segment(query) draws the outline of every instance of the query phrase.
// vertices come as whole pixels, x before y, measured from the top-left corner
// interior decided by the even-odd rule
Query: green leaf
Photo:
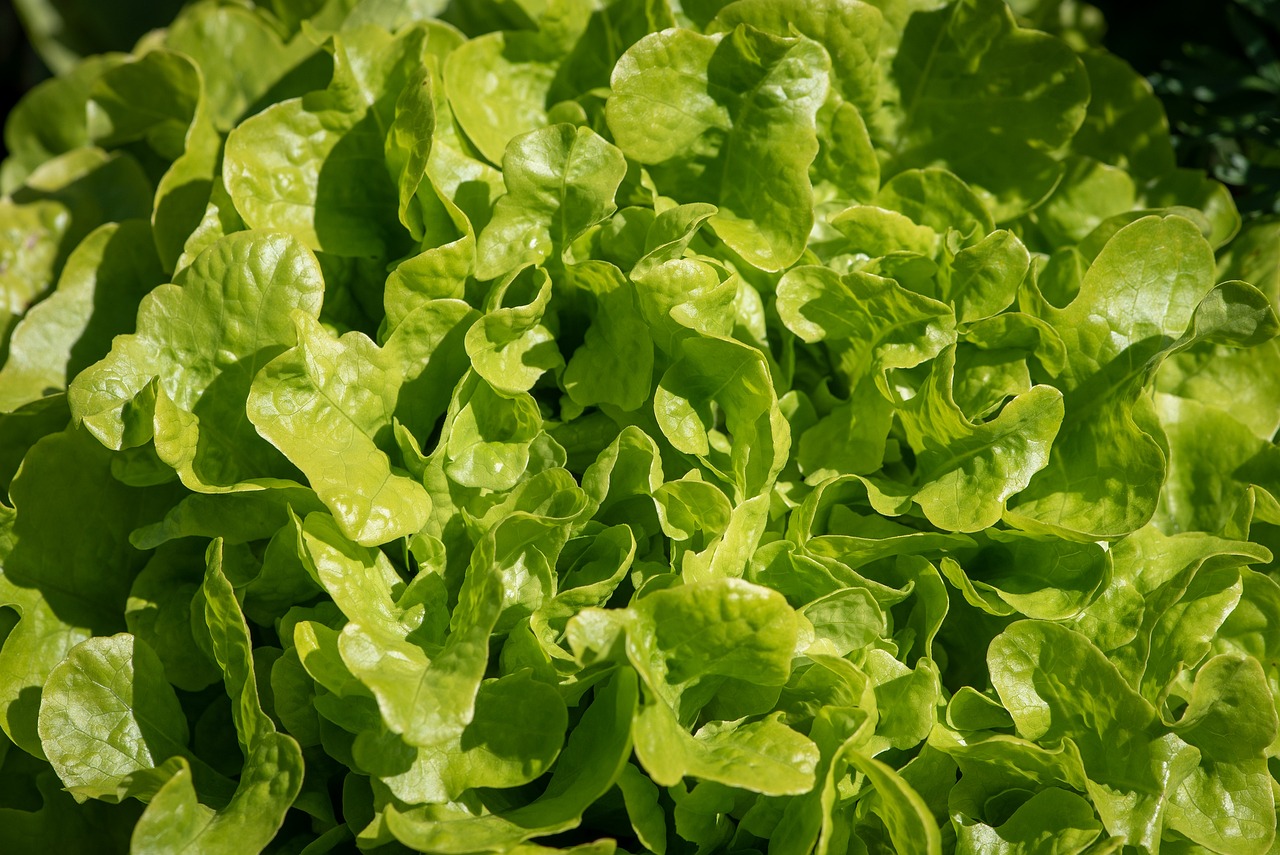
[[[190,59],[174,52],[160,50],[151,52],[131,62],[124,62],[102,74],[90,88],[87,113],[88,130],[91,141],[105,147],[142,138],[165,159],[171,161],[180,156],[185,146],[185,135],[195,115],[201,96],[201,82],[199,70]],[[137,94],[146,91],[151,95],[145,102],[136,98]]]
[[[741,24],[727,35],[701,36],[686,30],[670,30],[646,36],[624,54],[613,72],[606,116],[615,141],[626,155],[650,167],[659,188],[681,201],[710,201],[720,209],[710,220],[716,234],[748,263],[768,272],[784,269],[799,259],[813,222],[809,167],[818,151],[815,116],[827,94],[830,63],[823,48],[805,38],[779,38]],[[745,170],[758,178],[746,183],[739,178]]]
[[[403,168],[390,173],[383,141],[395,122],[396,104],[406,87],[415,92],[423,83],[412,74],[422,63],[424,31],[411,27],[397,38],[369,26],[345,32],[333,38],[334,76],[328,88],[276,103],[239,124],[227,137],[222,175],[235,207],[249,227],[287,231],[309,248],[341,256],[393,256],[402,250],[406,236],[398,212]]]
[[[392,270],[385,283],[384,303],[389,331],[393,332],[400,323],[424,303],[436,299],[455,299],[464,296],[468,278],[474,273],[476,260],[474,231],[466,215],[447,197],[439,196],[437,200],[445,216],[434,227],[442,233],[431,237],[438,239],[440,245],[425,249],[421,253],[403,261]]]
[[[765,686],[783,686],[789,674],[798,629],[796,615],[779,593],[736,579],[718,579],[657,591],[640,600],[633,609],[627,635],[627,655],[662,705],[671,706],[681,722],[691,721],[698,708],[708,700],[707,688],[713,689],[727,677]],[[700,684],[701,691],[689,691]]]
[[[954,338],[954,317],[951,309],[940,302],[909,291],[890,279],[859,272],[840,276],[826,267],[802,266],[787,272],[778,285],[778,312],[789,329],[806,342],[828,341],[842,343],[836,353],[839,367],[851,384],[885,368],[912,368],[940,353]]]
[[[448,55],[444,68],[445,89],[454,116],[469,140],[491,164],[501,164],[510,141],[515,137],[547,125],[547,99],[556,73],[553,48],[539,35],[522,32],[493,32],[470,40]]]
[[[57,156],[87,145],[89,141],[86,118],[86,104],[92,85],[96,79],[123,60],[124,54],[109,53],[84,59],[56,77],[45,80],[30,89],[13,108],[6,120],[4,138],[9,154],[1,174],[4,194],[11,193],[33,171],[43,163]]]
[[[1223,655],[1209,659],[1197,673],[1188,705],[1177,724],[1178,733],[1209,757],[1219,761],[1230,762],[1260,757],[1275,740],[1277,729],[1276,713],[1262,666],[1255,658]]]
[[[106,224],[89,235],[69,257],[53,294],[35,306],[21,320],[10,338],[8,357],[0,371],[0,410],[11,411],[26,403],[65,389],[70,379],[109,352],[113,336],[133,331],[134,306],[164,278],[154,251],[150,228],[143,222],[131,220],[123,224]]]
[[[729,336],[733,327],[733,306],[738,290],[738,280],[708,258],[684,258],[702,225],[716,212],[714,206],[699,203],[671,207],[654,217],[645,237],[643,254],[630,275],[636,285],[641,313],[648,324],[656,346],[668,354],[677,354],[679,341],[691,330],[708,335]]]
[[[151,217],[161,263],[171,270],[183,248],[188,233],[200,223],[208,200],[220,142],[204,91],[202,73],[190,57],[166,50],[153,50],[135,60],[108,70],[93,84],[87,106],[89,136],[99,145],[112,146],[136,140],[145,142],[161,159],[172,162],[158,181]]]
[[[1070,740],[1077,748],[1089,778],[1088,791],[1108,831],[1154,852],[1163,822],[1197,840],[1242,851],[1265,851],[1275,833],[1265,818],[1273,812],[1270,783],[1257,774],[1261,760],[1216,760],[1170,733],[1160,737],[1154,708],[1121,681],[1120,675],[1097,648],[1072,630],[1048,623],[1019,622],[994,639],[988,658],[993,682],[1021,735],[1037,741]],[[1238,819],[1223,827],[1206,821],[1205,804],[1235,804]],[[1212,710],[1200,705],[1193,711],[1187,730],[1194,733],[1200,716],[1228,715],[1235,701],[1227,700]],[[1224,660],[1206,675],[1206,687],[1218,678],[1217,671],[1238,671],[1239,666]],[[1266,723],[1257,732],[1253,750],[1260,750],[1259,741],[1272,732]]]
[[[1086,118],[1070,144],[1073,150],[1104,162],[1129,169],[1138,177],[1152,177],[1164,174],[1174,169],[1174,152],[1164,108],[1153,92],[1150,84],[1123,60],[1100,49],[1080,54],[1088,75],[1091,95]]]
[[[1274,849],[1280,748],[1280,467],[1280,275],[1277,225],[1203,173],[1176,167],[1168,122],[1149,84],[1100,45],[1102,17],[1083,0],[193,0],[165,22],[148,0],[118,53],[91,58],[34,89],[8,116],[0,175],[0,851],[229,854],[415,851],[487,855],[995,853],[1257,853]],[[1254,117],[1277,78],[1259,0],[1243,0],[1230,22],[1258,71],[1184,81],[1207,128]],[[103,18],[83,0],[20,0],[21,21],[60,64],[92,47],[76,24]],[[1217,146],[1214,175],[1271,169],[1255,138]]]
[[[876,95],[879,85],[879,71],[876,64],[880,46],[881,14],[874,4],[859,2],[833,2],[806,3],[799,0],[737,0],[722,7],[707,28],[708,32],[732,32],[740,23],[780,37],[789,37],[798,33],[824,46],[830,56],[832,91],[865,114],[878,106]]]
[[[590,261],[568,267],[566,272],[583,291],[592,293],[594,313],[581,345],[573,354],[566,365],[562,381],[567,395],[577,404],[584,407],[611,404],[626,412],[636,410],[646,402],[651,391],[654,357],[652,336],[641,314],[635,285],[628,281],[619,269],[606,262]]]
[[[231,586],[222,570],[222,543],[216,540],[209,549],[208,566],[202,588],[214,657],[223,673],[224,686],[232,700],[232,717],[245,762],[233,796],[223,809],[216,810],[199,802],[190,766],[182,757],[167,770],[171,776],[156,793],[134,829],[130,851],[149,855],[189,848],[213,854],[263,850],[276,835],[303,784],[303,757],[294,738],[278,732],[262,708],[255,675],[250,635]]]
[[[49,674],[77,644],[93,636],[93,630],[61,620],[36,589],[18,587],[7,579],[0,578],[0,602],[19,615],[17,622],[9,629],[0,652],[0,726],[13,744],[36,758],[44,755],[37,727],[42,688]]]
[[[134,580],[125,609],[126,624],[135,639],[154,653],[163,665],[165,678],[175,686],[187,691],[197,691],[217,681],[221,675],[213,660],[197,642],[192,615],[193,600],[200,586],[200,575],[191,571],[199,566],[199,552],[181,544],[156,553]]]
[[[996,615],[1019,614],[1041,620],[1060,620],[1076,616],[1097,598],[1111,581],[1112,561],[1110,552],[1093,543],[1076,543],[1049,536],[991,529],[984,533],[979,551],[964,562],[965,570],[953,559],[944,559],[941,564],[943,575],[956,586],[970,604]]]
[[[25,405],[10,413],[0,414],[0,484],[7,494],[13,478],[27,453],[34,444],[44,437],[62,431],[69,423],[69,414],[65,395],[51,395]]]
[[[426,231],[421,207],[415,204],[417,192],[425,180],[436,124],[434,85],[429,66],[424,65],[409,75],[396,101],[394,119],[387,134],[384,147],[387,164],[398,191],[398,215],[401,223],[415,239],[421,239]]]
[[[482,279],[492,279],[526,262],[540,263],[562,252],[592,226],[604,220],[615,210],[614,196],[627,169],[621,152],[589,128],[558,124],[511,138],[501,160],[508,193],[497,201],[491,221],[477,238],[477,276]]]
[[[302,784],[302,757],[290,738],[276,734],[277,739],[266,740],[247,760],[234,797],[225,809],[216,811],[199,802],[189,766],[180,760],[172,766],[173,774],[154,796],[134,829],[129,852],[152,855],[192,846],[215,855],[243,851],[245,846],[263,848],[274,837],[283,817],[285,800],[290,802]]]
[[[466,853],[478,850],[510,847],[527,839],[577,828],[585,808],[606,792],[621,775],[631,750],[631,723],[636,704],[637,690],[634,672],[624,669],[596,691],[592,702],[575,727],[543,794],[527,804],[494,814],[475,816],[457,806],[428,806],[405,811],[389,806],[385,820],[397,839],[418,850],[448,853]]]
[[[1121,536],[1145,524],[1154,512],[1166,470],[1165,442],[1145,389],[1149,361],[1186,332],[1198,305],[1212,289],[1213,259],[1210,247],[1190,221],[1177,217],[1145,217],[1117,232],[1090,266],[1073,301],[1064,310],[1045,305],[1042,312],[1063,338],[1070,359],[1064,377],[1066,416],[1047,468],[1033,480],[1010,513],[1015,524],[1038,524],[1095,538]]]
[[[338,641],[344,664],[374,693],[389,727],[413,745],[427,746],[458,737],[473,715],[475,700],[488,660],[487,641],[501,608],[500,577],[490,568],[480,567],[465,587],[451,618],[451,631],[439,653],[429,658],[427,652],[407,639],[409,630],[397,615],[391,587],[400,581],[384,555],[374,550],[349,543],[331,518],[313,513],[306,521],[302,534],[311,568],[349,620]]]
[[[289,313],[296,308],[313,317],[319,313],[324,284],[312,253],[287,236],[249,232],[232,235],[215,243],[195,260],[181,286],[172,283],[153,290],[140,304],[136,334],[116,337],[106,358],[83,371],[71,384],[69,395],[73,417],[109,448],[126,448],[145,440],[127,429],[131,409],[140,395],[155,395],[154,428],[141,422],[137,430],[155,433],[159,456],[176,469],[189,489],[211,492],[233,489],[241,481],[291,472],[277,453],[258,437],[244,415],[244,402],[257,370],[294,343],[295,331]],[[181,317],[180,326],[168,321]]]
[[[779,409],[766,363],[757,350],[727,339],[693,338],[685,341],[680,359],[671,366],[660,381],[654,397],[654,408],[661,431],[678,451],[712,459],[711,433],[714,429],[713,403],[723,409],[726,431],[731,438],[726,470],[743,497],[759,496],[778,475],[790,445],[789,428]]]
[[[690,735],[677,723],[671,711],[660,703],[643,706],[636,716],[635,726],[636,754],[646,771],[658,785],[674,786],[685,776],[770,795],[797,795],[808,791],[813,785],[818,750],[809,739],[781,722],[776,715],[757,722],[711,722]]]
[[[62,789],[59,779],[52,769],[45,765],[42,770],[33,775],[14,775],[11,766],[8,771],[9,779],[35,797],[36,804],[24,804],[0,808],[0,844],[15,851],[36,850],[46,847],[62,847],[68,850],[83,849],[123,855],[129,851],[129,833],[138,811],[133,803],[114,805],[99,802],[77,803],[73,797]]]
[[[213,4],[194,4],[184,10],[169,27],[165,36],[165,45],[191,58],[202,73],[204,92],[210,103],[215,123],[220,131],[229,130],[290,71],[314,49],[305,39],[297,39],[284,43],[279,32],[262,17],[243,8]],[[234,70],[246,63],[252,63],[253,74],[237,74]]]
[[[907,170],[896,175],[884,183],[874,201],[878,207],[901,213],[913,221],[943,235],[949,229],[954,229],[966,238],[976,240],[995,229],[990,214],[980,197],[957,176],[943,169],[931,168]]]
[[[1226,537],[1247,538],[1248,522],[1254,507],[1254,489],[1251,485],[1250,463],[1266,458],[1269,448],[1246,427],[1222,410],[1204,406],[1195,401],[1167,395],[1157,395],[1156,402],[1161,424],[1168,439],[1169,453],[1168,475],[1153,522],[1166,532],[1201,531]]]
[[[643,845],[656,855],[665,855],[667,844],[667,828],[664,814],[659,802],[659,789],[635,766],[629,763],[622,770],[616,785],[621,791],[632,827]]]
[[[321,509],[323,505],[312,490],[295,485],[246,492],[187,495],[170,509],[162,521],[135,529],[130,535],[130,542],[140,549],[151,549],[177,539],[190,537],[221,538],[228,544],[236,544],[268,538],[290,521],[290,511],[303,515]]]
[[[395,404],[395,417],[418,436],[428,435],[448,406],[450,395],[469,367],[465,346],[465,334],[480,315],[461,300],[441,299],[426,302],[408,314],[386,340],[384,350],[387,361],[403,378]]]
[[[997,315],[1013,303],[1018,287],[1028,273],[1030,261],[1027,249],[1012,233],[998,229],[976,243],[955,253],[950,265],[939,269],[945,278],[940,284],[941,297],[955,306],[957,321],[963,323],[971,322]]]
[[[498,392],[508,394],[528,392],[545,372],[561,365],[562,359],[549,328],[541,323],[552,295],[551,278],[544,269],[525,266],[503,278],[490,293],[491,309],[466,332],[466,349],[476,372]]]
[[[11,584],[39,592],[41,604],[72,626],[93,627],[103,634],[122,627],[122,612],[133,580],[147,558],[129,543],[129,533],[138,525],[154,521],[176,497],[172,487],[140,488],[126,486],[111,476],[111,455],[81,430],[71,429],[44,437],[31,448],[9,490],[16,512],[11,531],[11,547],[4,559],[4,575]]]
[[[912,13],[891,65],[890,79],[898,97],[889,101],[890,130],[878,142],[896,156],[888,171],[941,162],[961,177],[983,188],[1000,202],[1004,220],[1027,210],[1040,200],[1033,175],[1038,152],[1051,151],[1068,142],[1084,120],[1089,99],[1089,80],[1080,59],[1066,44],[1046,34],[1017,27],[1011,9],[996,0],[965,0],[942,8]],[[989,165],[1018,163],[1019,179],[1011,181]],[[984,152],[984,157],[968,160],[965,152]],[[1001,155],[991,161],[993,148]]]
[[[847,239],[849,249],[873,256],[883,256],[895,252],[910,252],[924,256],[932,256],[938,244],[938,235],[932,228],[915,224],[905,214],[872,205],[861,205],[844,210],[831,217],[830,221]]]
[[[378,441],[387,446],[400,378],[384,353],[362,334],[355,331],[335,340],[309,315],[296,313],[298,345],[266,364],[254,379],[247,403],[248,417],[260,434],[283,452],[303,473],[338,521],[345,535],[360,544],[373,545],[411,535],[423,528],[431,507],[425,488],[408,476],[396,473]]]
[[[15,204],[10,198],[0,199],[0,292],[5,302],[0,317],[6,328],[55,282],[57,274],[58,246],[70,224],[69,212],[63,206],[53,202],[41,201],[24,205]]]
[[[1085,852],[1103,831],[1088,801],[1076,794],[1053,786],[1035,794],[1016,809],[1006,821],[995,827],[980,823],[962,827],[958,834],[957,853],[999,853],[1003,855],[1048,851],[1064,855]]]
[[[928,855],[941,855],[941,836],[936,823],[920,796],[892,768],[873,758],[864,756],[856,751],[849,751],[844,754],[850,764],[864,774],[875,789],[879,802],[872,808],[882,817],[896,851],[903,853],[924,853]]]
[[[65,659],[49,673],[42,695],[39,730],[45,753],[65,786],[75,795],[116,801],[125,794],[146,798],[153,795],[158,783],[136,775],[158,767],[167,759],[185,753],[188,734],[187,721],[173,689],[166,680],[160,659],[147,645],[124,633],[113,636],[89,639],[72,648]]]
[[[943,530],[970,532],[992,527],[1001,517],[1006,500],[1025,488],[1035,474],[1045,466],[1063,417],[1062,393],[1050,386],[1036,386],[1011,400],[995,418],[977,425],[969,420],[956,405],[951,388],[955,351],[947,348],[932,364],[925,386],[899,409],[909,444],[916,453],[916,477],[921,484],[911,496],[931,522]]]

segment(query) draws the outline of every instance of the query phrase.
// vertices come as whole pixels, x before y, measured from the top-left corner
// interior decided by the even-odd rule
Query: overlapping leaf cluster
[[[1275,841],[1280,587],[1270,574],[1280,510],[1277,227],[1258,223],[1242,234],[1229,194],[1201,174],[1175,169],[1163,112],[1144,82],[1117,59],[1020,26],[1000,0],[690,0],[198,1],[127,55],[94,56],[33,92],[8,119],[0,205],[0,288],[8,333],[0,383],[0,556],[0,850],[134,853],[513,852],[793,853],[1268,852]]]

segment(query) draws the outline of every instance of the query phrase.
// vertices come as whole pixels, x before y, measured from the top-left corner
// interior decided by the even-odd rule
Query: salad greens
[[[1275,848],[1280,766],[1280,593],[1273,549],[1280,544],[1280,226],[1260,218],[1244,227],[1224,186],[1175,165],[1164,110],[1142,78],[1056,18],[1058,36],[1024,26],[1002,0],[196,0],[130,52],[74,57],[8,116],[0,210],[0,851],[114,853],[615,853],[1267,853]]]

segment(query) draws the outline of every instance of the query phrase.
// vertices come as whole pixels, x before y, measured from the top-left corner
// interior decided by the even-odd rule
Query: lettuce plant
[[[1269,545],[1280,540],[1278,226],[1241,223],[1223,186],[1175,165],[1164,113],[1147,84],[1117,58],[1020,25],[1001,0],[456,0],[198,0],[128,53],[90,56],[32,92],[9,116],[0,185],[0,307],[6,331],[0,385],[0,852],[178,853],[795,853],[1267,853],[1275,844],[1280,598]]]

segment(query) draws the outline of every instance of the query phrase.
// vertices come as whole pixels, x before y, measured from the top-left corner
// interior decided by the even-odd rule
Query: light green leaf
[[[1006,821],[994,827],[981,823],[963,826],[958,831],[957,855],[976,855],[981,852],[996,855],[1029,855],[1033,852],[1050,852],[1056,855],[1076,855],[1086,850],[1101,834],[1102,828],[1087,800],[1074,793],[1055,786],[1035,794],[1015,810]]]
[[[873,808],[881,817],[897,852],[926,855],[941,855],[941,836],[936,823],[920,795],[905,782],[892,768],[873,758],[864,756],[855,750],[849,750],[843,755],[851,765],[864,774],[875,789],[878,801]]]
[[[879,71],[877,64],[883,19],[875,4],[843,0],[824,0],[814,3],[801,0],[737,0],[722,7],[707,28],[707,33],[731,32],[741,23],[782,38],[800,34],[821,44],[830,54],[833,92],[865,115],[878,106]]]
[[[410,631],[393,599],[392,584],[399,584],[399,578],[382,552],[349,543],[331,518],[313,513],[307,519],[302,532],[308,559],[318,578],[348,619],[337,642],[344,664],[374,693],[389,729],[404,736],[410,745],[429,746],[457,738],[473,717],[476,695],[488,661],[487,641],[499,614],[502,593],[498,573],[477,561],[451,618],[451,630],[442,649],[432,657],[406,637]]]
[[[1031,166],[1040,151],[1052,151],[1069,141],[1085,118],[1089,95],[1088,77],[1081,61],[1066,44],[1044,33],[1019,28],[1009,7],[997,0],[968,0],[933,10],[913,12],[891,64],[891,79],[898,96],[890,104],[891,128],[879,142],[890,149],[899,168],[943,163],[963,178],[988,189],[1014,217],[1040,200],[1036,193],[1021,195],[1035,181],[1005,181],[993,170],[985,174],[980,162]],[[971,163],[962,158],[965,152],[984,152]],[[992,146],[1000,147],[1001,155],[992,161]]]
[[[430,499],[421,484],[393,470],[383,448],[390,444],[391,421],[401,380],[384,353],[362,334],[355,331],[335,340],[307,314],[295,313],[298,345],[265,365],[255,378],[247,402],[248,417],[260,434],[278,448],[306,474],[313,488],[334,514],[345,535],[360,544],[375,545],[414,534],[423,527],[430,512]]]
[[[466,215],[447,197],[440,195],[436,198],[445,215],[433,227],[441,234],[432,234],[432,243],[439,243],[399,263],[390,273],[385,281],[384,302],[388,334],[393,332],[404,319],[424,303],[436,299],[457,299],[465,296],[467,279],[474,273],[476,260],[474,231]]]
[[[662,377],[654,396],[654,411],[663,434],[677,450],[708,459],[725,456],[721,450],[712,446],[712,433],[724,434],[716,430],[713,404],[722,409],[730,442],[726,473],[732,473],[732,479],[743,499],[759,495],[774,481],[785,462],[790,445],[790,430],[778,406],[767,364],[757,350],[730,340],[698,337],[686,340],[679,358]]]
[[[466,42],[447,56],[444,67],[445,90],[454,116],[469,140],[491,164],[501,165],[509,143],[513,138],[546,125],[549,92],[556,74],[554,49],[540,35],[526,32],[492,32]]]
[[[115,801],[125,794],[146,798],[154,794],[155,781],[130,782],[131,776],[160,766],[167,758],[184,754],[188,737],[187,721],[171,685],[165,680],[163,664],[150,647],[125,633],[90,639],[78,644],[49,675],[42,696],[38,729],[47,757],[68,789],[79,798],[90,797]]]
[[[634,606],[627,637],[627,654],[649,688],[664,703],[679,707],[675,712],[681,721],[690,720],[706,699],[705,692],[686,693],[687,688],[700,682],[714,687],[718,678],[735,678],[766,686],[780,686],[788,680],[798,627],[795,614],[782,596],[775,591],[733,578],[687,584],[647,595]]]
[[[595,691],[594,699],[574,729],[543,793],[531,802],[507,811],[477,816],[458,808],[426,806],[403,812],[393,806],[387,810],[386,823],[398,839],[417,850],[464,854],[479,850],[510,847],[528,839],[575,828],[581,823],[583,810],[610,789],[621,774],[631,750],[632,718],[638,701],[635,673],[624,669]]]
[[[817,748],[808,738],[782,723],[778,714],[756,722],[711,722],[690,736],[676,721],[671,710],[660,701],[642,706],[635,719],[635,750],[640,763],[656,784],[674,787],[685,776],[770,795],[797,795],[812,789],[818,756]]]
[[[143,221],[131,220],[124,223],[104,225],[89,235],[69,256],[54,293],[28,311],[12,333],[7,357],[0,371],[0,410],[8,412],[26,403],[66,388],[69,380],[110,351],[113,336],[133,331],[136,304],[165,278],[153,247],[151,230]]]
[[[868,204],[849,208],[830,217],[830,223],[844,235],[849,249],[875,257],[888,255],[894,252],[909,252],[928,257],[933,257],[939,242],[939,235],[927,226],[917,224],[903,213]]]
[[[1013,303],[1018,288],[1029,271],[1030,258],[1026,247],[1010,231],[998,230],[956,253],[949,264],[940,268],[940,298],[955,305],[957,322],[966,323],[994,316],[1006,309]]]
[[[515,394],[528,392],[545,372],[563,364],[552,333],[542,322],[552,295],[552,280],[543,268],[525,266],[504,277],[490,292],[488,303],[490,310],[467,330],[465,344],[475,372],[499,393]]]
[[[1205,762],[1187,776],[1174,794],[1169,809],[1168,826],[1196,843],[1213,851],[1257,855],[1271,851],[1275,838],[1275,830],[1272,822],[1275,812],[1273,781],[1262,758],[1232,764]]]
[[[370,26],[335,35],[332,46],[335,70],[329,88],[276,103],[239,124],[227,137],[222,176],[236,208],[249,227],[287,231],[310,248],[341,256],[394,256],[403,250],[407,238],[399,218],[400,181],[412,173],[403,171],[409,162],[397,163],[393,180],[384,141],[395,120],[396,103],[406,86],[416,91],[423,83],[413,75],[423,62],[423,30],[410,27],[397,38]]]
[[[181,757],[169,767],[174,773],[155,795],[134,828],[129,852],[139,855],[159,855],[192,847],[212,855],[227,855],[263,849],[274,837],[283,821],[285,810],[293,801],[302,784],[303,771],[301,754],[292,739],[281,734],[272,734],[248,757],[233,798],[223,810],[217,811],[199,802],[190,767]]]
[[[50,673],[77,644],[94,636],[92,629],[61,620],[36,589],[19,587],[0,576],[0,601],[7,609],[18,612],[18,620],[9,631],[0,650],[0,727],[15,746],[35,757],[43,758],[44,754],[38,728],[41,690]]]
[[[614,197],[627,169],[622,153],[589,128],[559,124],[511,138],[501,161],[508,194],[497,200],[491,221],[478,237],[476,276],[481,279],[493,279],[526,262],[540,263],[563,251],[592,226],[604,220],[615,210]]]
[[[389,171],[398,191],[398,214],[400,222],[416,240],[424,236],[425,226],[421,207],[415,204],[417,193],[425,178],[436,125],[434,83],[429,66],[424,65],[409,74],[395,104],[394,119],[386,135],[384,146],[384,152]]]
[[[645,237],[643,255],[636,263],[630,277],[636,285],[641,312],[657,347],[671,355],[677,354],[680,341],[690,329],[708,335],[729,336],[734,324],[733,305],[738,293],[738,279],[709,258],[684,258],[703,224],[715,213],[715,206],[701,203],[691,203],[670,208],[654,217]]]
[[[530,465],[532,444],[539,435],[542,420],[536,402],[527,393],[508,397],[500,394],[474,372],[470,372],[458,384],[445,421],[447,437],[440,447],[444,475],[462,487],[480,489],[509,490],[520,480]]]
[[[1266,677],[1258,660],[1248,656],[1219,655],[1207,661],[1196,674],[1188,705],[1176,725],[1177,732],[1206,756],[1218,761],[1229,762],[1260,758],[1277,737],[1277,719]]]
[[[133,403],[156,378],[156,449],[192,489],[214,492],[230,489],[244,480],[291,472],[280,456],[255,434],[244,415],[244,402],[256,371],[294,342],[295,332],[289,313],[296,308],[313,317],[319,314],[324,285],[314,256],[290,237],[248,231],[223,238],[200,255],[189,269],[182,286],[171,284],[155,289],[141,302],[136,333],[116,338],[106,358],[83,371],[72,383],[68,393],[73,416],[106,446],[117,449],[141,443],[126,431]]]
[[[0,202],[0,318],[6,329],[41,295],[54,284],[58,271],[57,265],[59,244],[70,224],[70,216],[65,207],[55,202],[43,201],[20,205],[4,197]]]
[[[1262,758],[1233,762],[1228,756],[1218,761],[1171,734],[1160,736],[1154,708],[1127,686],[1101,652],[1080,635],[1059,625],[1020,621],[994,639],[988,658],[993,682],[1023,737],[1051,743],[1068,738],[1077,747],[1089,778],[1088,791],[1108,831],[1153,852],[1164,823],[1211,845],[1251,852],[1265,851],[1275,833],[1266,818],[1273,812],[1270,783],[1256,773]],[[1241,821],[1222,826],[1204,820],[1205,804],[1236,804]],[[1217,706],[1197,706],[1186,729],[1193,733],[1197,722],[1224,714],[1231,718],[1232,699]],[[1237,669],[1236,661],[1222,660],[1206,677],[1206,684]],[[1254,752],[1271,729],[1265,726],[1255,731]],[[1205,733],[1210,748],[1221,746]]]
[[[1095,538],[1120,536],[1145,524],[1154,512],[1166,470],[1165,441],[1144,388],[1149,360],[1172,345],[1191,324],[1198,305],[1212,289],[1213,259],[1209,245],[1190,222],[1179,217],[1146,217],[1116,232],[1086,272],[1076,298],[1063,310],[1044,305],[1041,313],[1061,334],[1070,360],[1063,381],[1067,414],[1048,466],[1031,483],[1010,513],[1015,524],[1041,524]]]
[[[614,139],[626,155],[649,166],[659,188],[681,201],[710,201],[720,208],[710,221],[718,236],[747,262],[763,270],[778,271],[798,260],[814,220],[808,169],[818,151],[815,117],[827,94],[830,63],[823,48],[806,38],[779,38],[741,24],[727,35],[701,36],[687,30],[670,30],[646,36],[624,54],[614,69],[606,115]],[[756,176],[756,181],[741,181],[744,171]]]
[[[827,268],[805,265],[786,272],[778,286],[778,312],[789,329],[806,342],[838,342],[838,365],[851,385],[886,368],[911,368],[940,353],[955,338],[953,312],[947,305],[907,290],[892,280],[858,271],[841,276]]]
[[[944,234],[950,229],[957,230],[965,239],[976,241],[994,229],[990,213],[979,196],[962,180],[950,172],[937,168],[907,170],[894,176],[884,183],[874,201],[878,207],[901,213],[912,221],[928,228],[939,234]]]
[[[1051,386],[1036,386],[1010,401],[995,418],[975,425],[957,407],[951,389],[955,350],[950,347],[933,362],[925,385],[899,409],[909,444],[916,453],[916,476],[920,485],[911,496],[931,522],[944,530],[971,532],[991,527],[1001,518],[1005,501],[1026,487],[1033,475],[1045,466],[1064,413],[1061,393]]]

